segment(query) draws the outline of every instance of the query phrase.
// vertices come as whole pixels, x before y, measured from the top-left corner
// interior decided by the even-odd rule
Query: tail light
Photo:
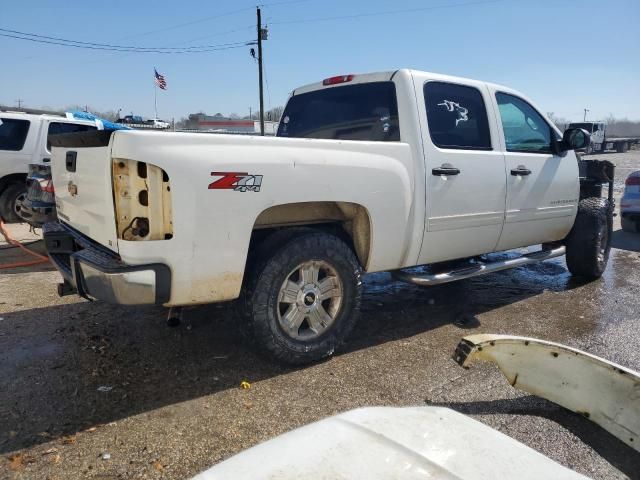
[[[625,184],[627,186],[640,186],[640,176],[636,175],[632,176],[630,176],[626,179]]]
[[[324,86],[334,85],[349,82],[353,80],[354,76],[353,74],[348,74],[350,75],[345,75],[335,76],[325,79],[322,82]]]
[[[54,194],[55,192],[53,183],[51,179],[39,179],[38,182],[40,186],[41,191]]]

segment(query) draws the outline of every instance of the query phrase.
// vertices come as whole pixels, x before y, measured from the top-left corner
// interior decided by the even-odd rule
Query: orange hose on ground
[[[8,243],[17,247],[23,250],[29,254],[37,257],[37,260],[28,261],[22,262],[17,262],[8,264],[4,264],[0,265],[0,269],[16,268],[36,265],[49,262],[49,258],[31,250],[24,246],[19,241],[12,238],[5,228],[5,225],[2,219],[0,217],[0,232],[4,237]]]

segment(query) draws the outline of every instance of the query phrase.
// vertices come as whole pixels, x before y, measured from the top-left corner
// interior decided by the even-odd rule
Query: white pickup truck
[[[609,254],[612,209],[611,199],[601,198],[601,184],[612,181],[612,164],[592,160],[583,164],[582,180],[574,149],[585,147],[590,137],[581,129],[567,130],[562,137],[553,125],[525,96],[508,88],[479,81],[402,69],[391,72],[334,77],[294,90],[284,111],[276,138],[134,131],[100,131],[54,136],[53,172],[59,223],[45,225],[45,238],[50,257],[65,278],[58,291],[120,304],[160,304],[173,307],[235,300],[252,339],[266,352],[284,362],[305,363],[331,355],[347,337],[358,317],[364,272],[393,271],[397,279],[430,286],[564,255],[571,273],[594,278],[603,274]],[[494,261],[474,261],[441,271],[437,263],[541,244],[536,252]],[[430,265],[419,273],[402,270],[417,265]]]

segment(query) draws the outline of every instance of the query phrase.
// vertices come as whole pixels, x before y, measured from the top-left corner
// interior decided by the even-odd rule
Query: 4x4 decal
[[[245,172],[211,172],[211,176],[222,177],[208,185],[208,189],[225,189],[243,192],[251,191],[256,192],[260,191],[263,175],[251,175]]]

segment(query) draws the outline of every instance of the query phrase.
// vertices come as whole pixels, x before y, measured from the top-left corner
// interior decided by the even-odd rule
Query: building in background
[[[183,130],[208,132],[213,133],[241,134],[252,135],[260,132],[260,121],[247,118],[245,119],[231,118],[218,114],[211,116],[201,112],[190,114]],[[277,130],[278,122],[270,121],[265,121],[265,135],[275,135]]]

